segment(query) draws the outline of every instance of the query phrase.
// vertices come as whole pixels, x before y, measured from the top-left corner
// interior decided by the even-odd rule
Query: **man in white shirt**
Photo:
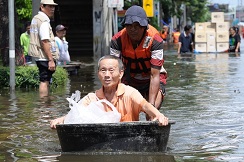
[[[31,23],[30,34],[30,36],[29,55],[33,57],[35,60],[39,70],[40,80],[39,88],[40,96],[41,97],[47,96],[49,91],[49,84],[51,80],[52,76],[52,75],[55,71],[56,67],[56,62],[59,58],[59,54],[50,23],[50,19],[54,16],[55,7],[57,4],[52,0],[41,0],[40,6],[40,10],[37,15],[34,16]]]
[[[61,25],[57,25],[56,28],[56,33],[55,40],[58,46],[60,56],[58,61],[58,65],[64,65],[69,63],[70,61],[70,57],[68,49],[68,43],[65,39],[66,33],[67,28],[65,26]]]

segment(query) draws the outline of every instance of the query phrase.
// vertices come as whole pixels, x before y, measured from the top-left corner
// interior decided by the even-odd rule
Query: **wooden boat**
[[[59,66],[64,68],[69,74],[77,74],[79,69],[88,67],[89,66],[93,66],[93,64],[86,63],[77,61],[72,61],[67,64],[63,65],[59,65]]]
[[[159,126],[158,122],[148,121],[139,121],[137,122],[131,122],[111,123],[107,124],[103,123],[93,124],[63,124],[57,125],[57,132],[61,146],[62,152],[81,151],[90,152],[88,151],[105,152],[123,151],[130,152],[165,152],[166,150],[168,139],[169,137],[171,124],[174,124],[174,122],[170,122],[168,126]]]

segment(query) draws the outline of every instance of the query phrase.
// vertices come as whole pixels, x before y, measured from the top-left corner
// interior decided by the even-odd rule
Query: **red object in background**
[[[244,38],[244,26],[239,27],[241,28],[240,32],[241,31],[242,38]]]

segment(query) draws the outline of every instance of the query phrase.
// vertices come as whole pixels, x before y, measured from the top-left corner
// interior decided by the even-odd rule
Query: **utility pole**
[[[10,90],[11,92],[15,91],[15,37],[14,22],[14,0],[8,0],[8,6],[9,22],[9,58],[10,74]]]
[[[186,6],[187,5],[183,4],[183,29],[185,27],[187,22],[185,21],[187,21],[186,14]]]

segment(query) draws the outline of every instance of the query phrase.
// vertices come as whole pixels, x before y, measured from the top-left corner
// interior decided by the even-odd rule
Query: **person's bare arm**
[[[151,67],[150,85],[149,88],[149,103],[153,104],[154,106],[155,104],[156,99],[160,86],[160,69],[157,69],[153,67]]]
[[[143,105],[143,108],[142,106],[143,111],[145,111],[148,115],[153,117],[153,121],[159,120],[158,121],[160,126],[161,125],[163,126],[168,125],[168,118],[163,115],[165,114],[160,113],[154,106],[147,102]]]
[[[49,62],[48,65],[49,67],[48,68],[50,71],[54,71],[55,69],[55,65],[54,60],[52,56],[51,50],[51,46],[49,40],[45,39],[47,40],[42,40],[42,43],[43,49],[48,58]]]
[[[238,42],[236,47],[235,52],[238,52],[238,50],[240,46],[240,42]]]
[[[192,48],[192,52],[194,52],[194,43],[191,44]]]
[[[180,54],[180,50],[182,45],[180,41],[178,45],[178,51],[177,49],[178,54]]]

